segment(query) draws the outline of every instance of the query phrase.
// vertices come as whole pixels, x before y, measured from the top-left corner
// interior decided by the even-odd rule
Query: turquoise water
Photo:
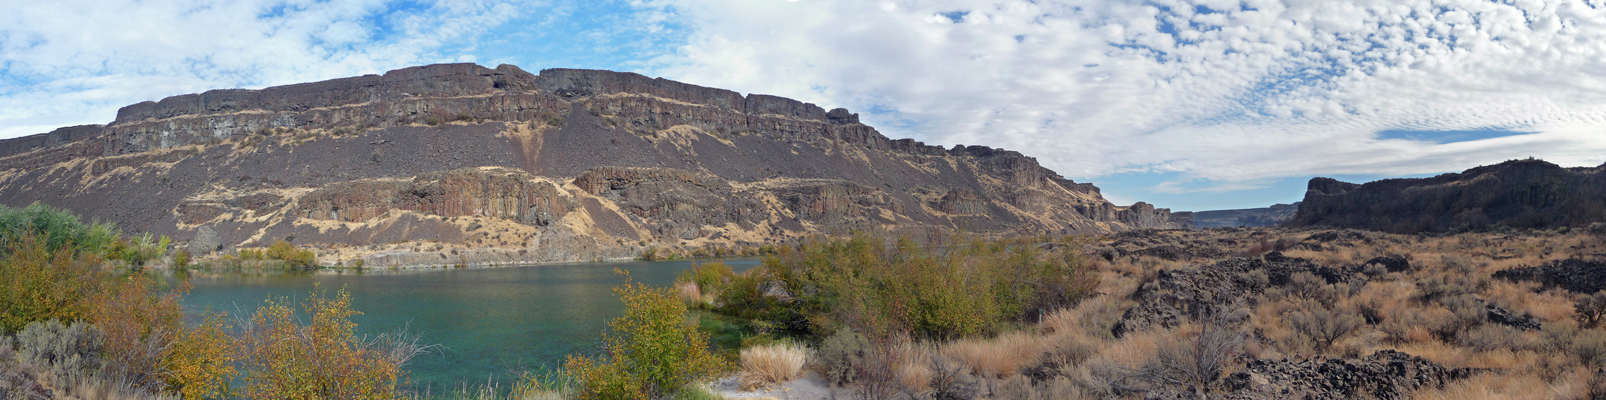
[[[610,290],[625,280],[613,272],[616,267],[628,271],[635,281],[658,287],[670,286],[677,273],[691,267],[691,261],[670,262],[631,262],[542,265],[507,268],[330,274],[240,274],[189,278],[193,288],[184,298],[187,307],[198,310],[208,307],[232,313],[250,313],[270,296],[304,298],[315,285],[332,292],[344,287],[352,296],[352,307],[364,314],[353,318],[359,325],[359,334],[375,334],[406,328],[423,336],[421,341],[442,346],[413,360],[408,369],[410,378],[419,389],[436,392],[464,384],[484,383],[489,378],[505,385],[512,372],[559,366],[566,354],[596,354],[606,322],[622,313],[623,306]],[[739,273],[759,264],[759,259],[723,260]]]

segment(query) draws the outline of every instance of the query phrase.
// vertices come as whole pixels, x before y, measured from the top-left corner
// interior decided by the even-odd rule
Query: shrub
[[[930,397],[934,400],[968,400],[976,398],[979,391],[979,384],[976,379],[965,373],[965,367],[960,363],[951,361],[939,356],[932,358],[932,377],[930,383],[931,390]]]
[[[66,326],[57,320],[30,323],[15,337],[18,344],[18,360],[33,365],[47,368],[59,379],[72,383],[76,383],[91,377],[105,365],[102,357],[105,341],[101,331],[88,323],[78,321]]]
[[[113,280],[92,296],[85,317],[105,332],[107,357],[109,373],[133,386],[149,389],[160,388],[163,384],[161,373],[164,356],[184,327],[184,315],[179,296],[187,288],[181,287],[164,294],[153,279],[137,274]]]
[[[1223,306],[1215,306],[1202,311],[1198,333],[1189,337],[1173,335],[1158,343],[1154,357],[1143,367],[1139,377],[1149,382],[1161,385],[1190,387],[1199,392],[1218,379],[1228,363],[1238,354],[1242,352],[1249,336],[1235,328],[1246,315],[1242,310]]]
[[[1570,337],[1566,344],[1566,351],[1578,358],[1581,363],[1589,368],[1594,369],[1606,367],[1606,333],[1593,329],[1579,330],[1575,336]]]
[[[1460,333],[1473,329],[1483,324],[1487,319],[1487,312],[1484,302],[1470,295],[1459,295],[1451,298],[1443,299],[1439,302],[1451,311],[1451,317],[1440,327],[1435,332],[1440,338],[1447,341],[1451,340]]]
[[[1592,235],[1601,236],[1606,236],[1606,222],[1596,222],[1591,224],[1586,228],[1586,232]]]
[[[115,251],[108,252],[108,257],[123,261],[130,267],[142,267],[148,262],[157,258],[164,254],[171,242],[170,238],[162,236],[154,242],[152,234],[146,233],[129,240],[119,239],[113,242]]]
[[[1600,291],[1590,295],[1580,295],[1574,304],[1575,317],[1580,323],[1587,327],[1594,327],[1604,320],[1606,320],[1606,291]]]
[[[1328,285],[1326,281],[1309,272],[1301,272],[1291,275],[1289,284],[1286,286],[1287,294],[1305,300],[1318,302],[1326,306],[1331,305],[1337,299],[1337,294],[1333,287]]]
[[[1288,322],[1293,331],[1317,346],[1317,351],[1324,352],[1330,348],[1334,343],[1357,330],[1364,321],[1358,316],[1331,310],[1325,307],[1314,305],[1301,310],[1295,311],[1289,315]]]
[[[858,369],[864,364],[870,347],[867,339],[862,335],[844,327],[822,341],[819,352],[819,361],[824,368],[826,377],[831,384],[844,385],[855,382]]]
[[[608,333],[603,338],[605,353],[594,360],[572,357],[566,363],[569,370],[577,376],[579,382],[578,399],[640,398],[641,394],[649,398],[658,398],[675,392],[692,382],[724,369],[726,364],[708,351],[708,336],[686,322],[687,307],[668,290],[650,288],[643,284],[632,283],[626,274],[626,283],[613,289],[626,306],[624,315],[610,321]]]
[[[191,255],[187,249],[179,249],[174,252],[173,256],[173,267],[182,269],[188,267],[191,262]]]
[[[645,391],[646,386],[637,375],[633,374],[624,363],[607,362],[569,355],[565,363],[565,367],[579,385],[574,396],[575,400],[645,400],[649,398]]]
[[[395,388],[402,377],[402,367],[414,356],[426,352],[429,346],[418,346],[417,337],[401,332],[370,338],[356,336],[351,317],[360,313],[349,307],[350,295],[342,289],[333,297],[328,297],[315,288],[309,297],[300,304],[299,310],[286,299],[270,299],[248,320],[240,322],[239,353],[244,396],[252,398],[301,399],[342,398],[353,399],[384,399],[393,397]],[[304,324],[297,314],[306,315],[311,322]]]
[[[723,287],[727,286],[735,274],[731,268],[722,262],[717,262],[698,264],[694,263],[690,269],[680,272],[677,276],[676,282],[688,282],[696,284],[702,292],[715,295],[722,291]]]
[[[776,344],[756,346],[740,351],[741,385],[743,390],[749,390],[787,382],[799,377],[808,358],[806,348],[794,344],[780,343]]]
[[[638,259],[645,261],[656,261],[660,259],[660,251],[658,247],[654,246],[649,246],[643,250],[641,254]]]
[[[858,388],[853,393],[853,398],[860,400],[879,400],[893,398],[901,388],[901,383],[894,367],[897,360],[894,350],[888,346],[871,347],[865,362],[859,365],[856,373]]]
[[[785,286],[787,292],[797,295],[799,300],[781,305],[810,322],[807,327],[817,337],[827,335],[845,325],[872,337],[884,337],[904,331],[919,338],[946,339],[992,333],[1009,321],[1028,321],[1054,310],[1076,304],[1098,286],[1097,274],[1086,267],[1077,253],[1044,254],[1034,246],[1006,247],[979,241],[936,254],[904,238],[890,248],[883,241],[861,233],[848,240],[813,240],[764,261],[763,275]]]
[[[234,339],[227,334],[227,321],[222,314],[209,314],[199,324],[188,327],[179,333],[164,355],[161,368],[163,381],[172,389],[187,399],[218,398],[227,393],[229,381],[235,374]]]
[[[1519,330],[1508,326],[1495,324],[1486,324],[1473,329],[1461,332],[1456,338],[1456,344],[1474,349],[1478,351],[1485,351],[1508,350],[1517,351],[1527,348],[1532,347]]]
[[[43,241],[44,250],[52,253],[65,247],[73,249],[74,253],[86,253],[101,254],[119,235],[111,224],[84,224],[77,216],[70,212],[35,203],[24,208],[16,209],[0,205],[0,252],[7,254],[25,238],[36,237]]]
[[[268,248],[264,254],[268,258],[278,260],[285,262],[287,267],[294,269],[310,269],[316,266],[316,256],[312,251],[299,249],[295,247],[285,240],[277,240]]]
[[[0,298],[0,331],[16,332],[31,322],[55,319],[69,321],[82,319],[89,305],[86,300],[103,286],[103,279],[97,269],[99,259],[93,254],[78,255],[73,248],[64,246],[51,249],[44,238],[25,231],[22,237],[7,238],[10,256],[0,260]]]

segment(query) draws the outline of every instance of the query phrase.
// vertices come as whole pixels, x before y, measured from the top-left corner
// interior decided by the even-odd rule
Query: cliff
[[[1067,180],[1018,152],[979,146],[936,147],[909,139],[889,140],[850,112],[773,96],[736,92],[611,71],[551,69],[533,75],[509,64],[490,69],[468,63],[405,68],[387,73],[254,90],[216,90],[125,106],[110,124],[74,127],[0,142],[0,203],[16,207],[39,201],[137,231],[165,234],[187,241],[203,225],[217,232],[225,246],[259,246],[284,237],[319,248],[325,263],[352,261],[409,264],[585,260],[634,256],[647,247],[721,250],[859,230],[927,238],[961,230],[991,235],[1071,234],[1191,226],[1190,216],[1140,203],[1124,208],[1105,201],[1095,186]]]
[[[1320,226],[1354,228],[1403,233],[1482,230],[1497,226],[1526,228],[1583,227],[1606,218],[1606,165],[1590,168],[1565,168],[1540,160],[1527,159],[1510,161],[1422,179],[1388,179],[1358,185],[1325,178],[1312,178],[1305,196],[1291,222],[1293,226]]]
[[[1292,204],[1278,204],[1264,208],[1203,211],[1193,212],[1193,224],[1198,228],[1243,227],[1255,227],[1274,226],[1290,221],[1299,208],[1300,202],[1296,202]]]

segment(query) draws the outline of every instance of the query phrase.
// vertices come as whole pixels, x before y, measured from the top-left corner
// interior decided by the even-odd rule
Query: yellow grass
[[[1561,399],[1582,398],[1582,394],[1587,393],[1587,377],[1575,383],[1570,379],[1548,384],[1534,375],[1507,375],[1491,372],[1476,375],[1467,379],[1449,383],[1442,388],[1425,387],[1412,394],[1411,399],[1422,400],[1471,400],[1494,399]]]
[[[905,352],[896,366],[895,372],[897,380],[905,389],[915,392],[921,392],[927,390],[934,374],[930,367],[932,363],[929,352],[918,349],[914,349]]]
[[[1147,332],[1145,333],[1131,333],[1116,341],[1105,346],[1095,355],[1091,364],[1108,364],[1133,369],[1138,368],[1152,358],[1157,350],[1157,342],[1160,337],[1172,334],[1168,332]]]
[[[797,345],[781,343],[777,344],[754,346],[740,352],[740,363],[742,370],[740,376],[742,390],[752,390],[788,382],[800,376],[808,359],[807,349]]]
[[[675,284],[675,289],[678,297],[688,304],[699,304],[703,301],[703,297],[701,289],[696,283],[690,282],[681,282]]]
[[[1041,356],[1047,343],[1044,337],[1029,333],[1016,332],[1007,334],[991,339],[964,339],[949,343],[943,347],[943,353],[967,366],[972,373],[979,375],[987,374],[999,377],[1008,377],[1014,375],[1021,369],[1029,366]]]

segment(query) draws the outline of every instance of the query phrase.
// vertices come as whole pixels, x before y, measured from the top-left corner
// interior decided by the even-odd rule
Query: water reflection
[[[435,353],[418,357],[410,366],[410,376],[420,387],[451,388],[462,382],[484,382],[491,374],[504,383],[509,372],[542,365],[557,367],[568,353],[594,353],[607,320],[619,315],[623,307],[610,290],[624,280],[613,272],[616,267],[628,271],[635,281],[661,287],[670,285],[677,273],[690,267],[691,261],[564,264],[483,269],[402,271],[367,271],[355,273],[196,273],[188,278],[194,289],[185,298],[186,307],[249,313],[271,296],[302,299],[314,285],[332,291],[343,287],[351,293],[353,307],[364,314],[355,317],[361,333],[375,334],[405,327],[423,335],[423,341],[444,346]],[[756,258],[723,260],[739,273],[760,264]]]

